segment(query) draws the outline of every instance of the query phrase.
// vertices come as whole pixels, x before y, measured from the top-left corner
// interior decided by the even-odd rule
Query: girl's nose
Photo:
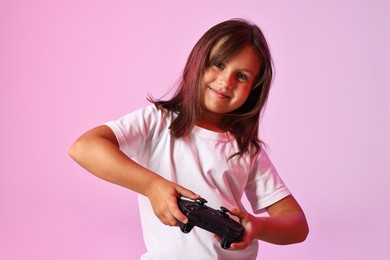
[[[226,71],[222,71],[224,72],[221,72],[218,78],[218,82],[219,86],[226,88],[230,88],[234,86],[234,75],[231,75],[233,74]]]

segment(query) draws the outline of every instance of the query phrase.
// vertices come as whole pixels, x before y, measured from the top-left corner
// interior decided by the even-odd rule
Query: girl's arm
[[[106,126],[100,126],[90,130],[81,136],[71,147],[69,151],[70,156],[78,163],[87,170],[96,176],[102,179],[129,189],[148,197],[156,215],[165,225],[178,225],[180,221],[185,223],[188,221],[177,206],[177,198],[183,196],[192,199],[197,199],[200,197],[188,189],[165,179],[159,175],[143,167],[132,160],[120,150],[116,137],[110,128]]]
[[[241,222],[245,229],[243,239],[239,242],[231,244],[231,249],[245,249],[253,239],[259,239],[270,243],[282,245],[297,243],[304,241],[308,235],[309,229],[305,216],[301,208],[293,196],[291,195],[268,207],[267,210],[269,217],[255,217],[247,212],[237,209],[232,209],[231,213],[240,218]]]

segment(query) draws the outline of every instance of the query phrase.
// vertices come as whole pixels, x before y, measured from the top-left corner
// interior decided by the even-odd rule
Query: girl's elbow
[[[309,227],[306,221],[302,224],[302,227],[300,229],[299,236],[297,236],[297,243],[299,243],[304,242],[307,238],[309,234]]]
[[[78,161],[79,161],[82,154],[83,149],[83,145],[82,141],[78,139],[71,145],[68,151],[68,154],[73,160]]]

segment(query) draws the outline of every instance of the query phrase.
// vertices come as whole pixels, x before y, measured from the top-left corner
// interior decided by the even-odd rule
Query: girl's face
[[[238,53],[222,63],[212,64],[206,69],[201,81],[201,103],[205,111],[199,124],[200,125],[215,131],[220,126],[225,114],[234,111],[243,105],[247,99],[252,88],[254,82],[260,69],[260,61],[257,55],[250,46],[246,46]],[[210,52],[213,57],[216,47]]]

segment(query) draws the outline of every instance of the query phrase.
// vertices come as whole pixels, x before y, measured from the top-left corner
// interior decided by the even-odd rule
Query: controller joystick
[[[178,202],[179,208],[188,219],[188,222],[185,224],[180,222],[180,228],[183,233],[189,233],[195,225],[198,227],[218,235],[222,238],[221,241],[221,247],[225,249],[229,248],[232,243],[238,241],[243,233],[244,229],[241,224],[231,218],[227,213],[231,213],[228,209],[222,206],[220,210],[216,210],[205,205],[208,201],[202,198],[196,201],[192,201],[184,199],[179,199]]]

